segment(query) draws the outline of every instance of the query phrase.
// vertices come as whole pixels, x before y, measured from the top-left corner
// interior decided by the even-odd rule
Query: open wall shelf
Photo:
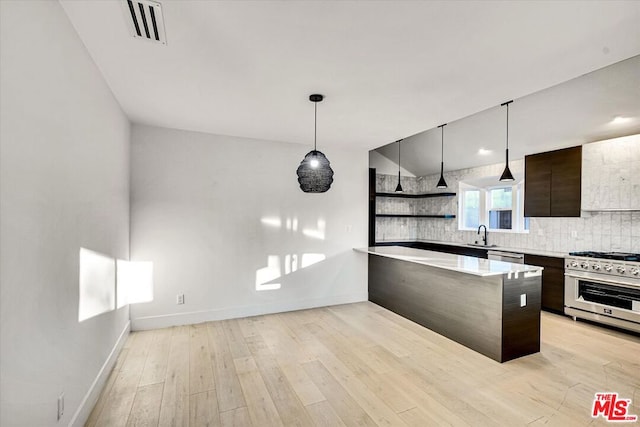
[[[369,216],[368,220],[369,226],[369,246],[374,246],[376,243],[376,222],[381,227],[393,226],[394,221],[377,221],[380,218],[414,218],[437,219],[455,219],[456,215],[452,213],[436,214],[411,214],[385,213],[391,211],[430,212],[457,211],[451,198],[455,198],[458,193],[452,192],[411,193],[381,192],[376,191],[377,177],[375,168],[369,168]],[[395,201],[388,200],[389,198],[397,199]],[[443,210],[443,206],[449,207]],[[398,204],[403,206],[399,208]]]
[[[382,217],[393,218],[440,218],[451,219],[456,217],[456,215],[445,214],[443,215],[418,214],[376,214],[375,216],[378,218]]]
[[[423,198],[446,197],[451,197],[456,196],[456,193],[451,192],[429,193],[417,194],[397,193],[393,193],[377,192],[375,197],[383,197],[406,198]]]

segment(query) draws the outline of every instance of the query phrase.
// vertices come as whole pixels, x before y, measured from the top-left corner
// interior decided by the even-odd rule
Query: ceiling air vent
[[[156,43],[161,43],[166,45],[166,39],[162,8],[160,3],[148,0],[123,0],[123,7],[130,34],[134,37],[149,40]]]

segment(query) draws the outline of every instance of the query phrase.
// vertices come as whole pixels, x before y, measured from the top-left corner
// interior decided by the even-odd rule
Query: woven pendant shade
[[[297,169],[298,181],[303,192],[312,193],[323,193],[330,189],[333,179],[334,173],[326,156],[322,152],[315,150],[311,150],[304,158]]]
[[[316,149],[317,117],[317,103],[323,100],[323,95],[313,94],[308,99],[314,103],[314,149],[307,153],[297,169],[298,182],[302,191],[308,193],[323,193],[329,190],[333,181],[334,172],[330,166],[330,162],[324,154]]]

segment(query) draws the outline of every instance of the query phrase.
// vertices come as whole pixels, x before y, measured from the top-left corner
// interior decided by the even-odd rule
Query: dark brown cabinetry
[[[542,256],[525,254],[524,262],[528,265],[542,266],[544,269],[542,275],[542,302],[541,300],[542,309],[553,312],[563,314],[564,310],[564,259],[560,258]]]
[[[542,290],[541,305],[544,310],[560,314],[564,314],[564,259],[562,258],[543,256],[539,255],[525,254],[524,263],[528,265],[539,266],[544,268],[542,275]],[[420,249],[474,257],[488,259],[488,249],[484,248],[469,247],[428,242],[413,241],[415,242],[395,242],[377,243],[376,246],[402,246]]]
[[[582,146],[525,156],[525,183],[524,216],[529,217],[579,217],[581,208],[581,186]]]
[[[525,277],[505,274],[482,276],[399,259],[370,254],[368,258],[368,290],[369,300],[429,329],[499,362],[503,362],[540,351],[540,276]],[[521,294],[527,294],[527,305],[521,306]]]

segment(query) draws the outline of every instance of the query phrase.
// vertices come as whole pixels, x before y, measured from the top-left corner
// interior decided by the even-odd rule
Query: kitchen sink
[[[479,243],[468,243],[467,246],[477,247],[484,248],[494,248],[498,246],[494,244],[492,245],[487,245]]]

